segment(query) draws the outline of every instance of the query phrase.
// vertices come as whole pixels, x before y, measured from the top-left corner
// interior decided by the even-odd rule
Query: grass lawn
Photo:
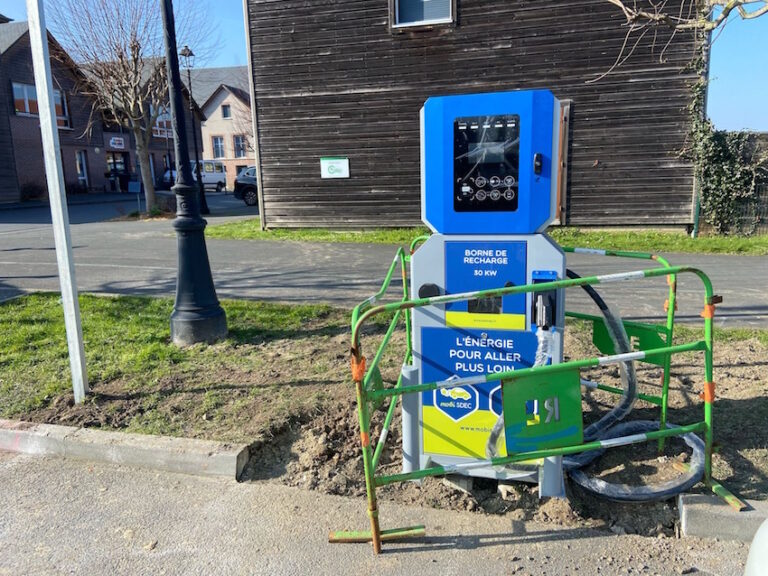
[[[206,230],[206,237],[215,238],[249,240],[282,240],[312,242],[354,243],[366,243],[408,245],[415,237],[431,233],[426,227],[404,228],[381,228],[357,231],[351,230],[336,231],[327,229],[312,228],[302,229],[271,229],[267,231],[261,230],[259,219],[255,219],[208,226]]]
[[[549,231],[551,236],[560,244],[566,246],[663,253],[675,252],[684,253],[763,255],[768,254],[768,235],[759,235],[750,237],[700,236],[695,239],[680,232],[658,231],[631,231],[589,230],[574,228],[554,228]]]
[[[348,361],[349,339],[348,311],[321,305],[288,305],[246,301],[223,301],[230,328],[229,338],[219,343],[180,349],[170,344],[169,323],[172,300],[143,297],[116,297],[80,296],[91,393],[82,405],[73,404],[62,310],[57,294],[34,294],[0,304],[0,417],[24,420],[256,444],[283,452],[293,462],[294,442],[307,442],[309,427],[321,436],[341,423],[345,433],[337,439],[352,469],[359,465],[355,448],[358,436]],[[718,400],[715,406],[716,436],[722,447],[715,459],[715,474],[747,497],[767,498],[768,490],[768,444],[765,359],[768,354],[768,331],[753,329],[715,329]],[[703,369],[701,353],[681,356],[674,365],[670,403],[672,422],[683,423],[701,419],[700,393]],[[595,355],[585,323],[575,321],[566,332],[566,356],[576,359]],[[396,331],[381,366],[385,382],[396,381],[406,344],[403,329]],[[385,330],[385,318],[363,330],[362,348],[370,358]],[[658,392],[659,368],[638,362],[638,371],[646,391]],[[618,371],[606,366],[598,373],[584,375],[619,387]],[[596,398],[585,394],[584,411],[613,405],[616,397]],[[678,326],[676,343],[702,338],[701,329]],[[636,418],[658,419],[657,410],[638,401]],[[311,445],[326,452],[324,441],[318,440]]]
[[[639,231],[596,230],[573,228],[550,228],[549,233],[559,244],[567,246],[664,253],[675,252],[692,253],[768,255],[768,235],[744,237],[701,236],[693,239],[681,232],[643,230]],[[426,227],[335,231],[327,229],[281,229],[261,230],[259,220],[255,219],[210,226],[206,230],[207,237],[214,238],[251,240],[283,240],[313,242],[365,243],[408,245],[417,236],[430,233]]]
[[[93,393],[82,406],[73,406],[62,309],[57,294],[35,294],[4,303],[0,308],[0,417],[124,429],[131,431],[249,442],[292,418],[316,412],[338,395],[353,397],[353,391],[345,384],[348,373],[348,313],[325,305],[285,305],[243,301],[223,301],[230,327],[229,337],[221,343],[180,349],[170,344],[169,319],[173,303],[168,298],[80,296],[82,319],[89,378]]]

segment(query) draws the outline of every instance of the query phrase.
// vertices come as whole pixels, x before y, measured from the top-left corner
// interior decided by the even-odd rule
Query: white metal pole
[[[27,0],[28,21],[44,157],[60,283],[75,402],[80,404],[89,390],[87,376],[79,306],[72,255],[72,248],[61,158],[48,44],[43,5],[43,0]]]

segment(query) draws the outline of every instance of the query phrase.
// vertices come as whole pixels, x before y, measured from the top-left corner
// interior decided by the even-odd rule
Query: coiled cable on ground
[[[581,469],[601,456],[605,450],[591,450],[563,458],[563,465],[573,481],[584,489],[598,496],[621,502],[643,502],[665,500],[691,488],[703,477],[705,466],[705,446],[703,441],[693,433],[682,435],[682,439],[692,450],[692,456],[686,473],[672,480],[643,486],[634,486],[608,482],[588,474]],[[637,376],[633,361],[627,361],[619,364],[623,393],[619,403],[605,415],[584,430],[585,442],[614,439],[624,436],[658,430],[661,423],[650,421],[621,422],[631,411],[637,398]],[[603,317],[616,354],[631,352],[630,342],[623,323],[619,315],[610,309],[598,292],[590,285],[581,286],[599,309]],[[534,366],[546,365],[551,356],[552,332],[540,326],[537,332],[538,343]],[[486,448],[487,458],[498,457],[498,444],[504,430],[503,414],[497,420],[489,436]],[[566,270],[569,279],[577,279],[581,277],[571,270]],[[518,470],[530,469],[531,466],[516,464]],[[671,429],[674,424],[667,424]]]
[[[644,502],[664,500],[670,499],[680,493],[688,490],[701,480],[704,473],[705,461],[705,443],[697,436],[691,432],[680,437],[692,451],[688,469],[684,474],[668,481],[640,486],[630,486],[625,484],[608,482],[591,475],[580,469],[573,469],[569,471],[569,476],[573,481],[584,489],[598,496],[620,502]],[[602,440],[607,440],[624,436],[659,430],[660,422],[654,421],[639,420],[619,423],[603,435]],[[595,450],[596,458],[603,454],[605,450]],[[672,428],[677,426],[667,423],[667,427]]]
[[[563,459],[564,466],[572,480],[584,489],[598,496],[621,502],[643,502],[665,500],[691,488],[703,477],[705,466],[705,446],[703,441],[693,433],[682,435],[683,440],[693,451],[687,472],[675,479],[664,482],[641,486],[634,486],[607,482],[588,474],[581,469],[601,456],[605,450],[586,451]],[[624,436],[658,430],[661,422],[647,421],[621,422],[631,410],[637,397],[637,377],[632,360],[619,364],[623,391],[622,398],[618,405],[599,420],[586,428],[584,432],[584,441],[608,440]],[[621,318],[609,308],[597,291],[590,285],[581,286],[601,311],[617,354],[631,352],[631,347]],[[567,277],[573,279],[581,277],[571,270],[567,270]],[[675,427],[668,423],[666,427]]]

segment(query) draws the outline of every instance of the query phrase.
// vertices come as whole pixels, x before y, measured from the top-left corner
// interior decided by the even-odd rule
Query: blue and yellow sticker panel
[[[425,327],[421,330],[423,383],[445,380],[455,375],[460,377],[479,376],[530,367],[534,360],[537,343],[536,335],[532,332],[500,330],[486,330]],[[500,381],[494,381],[476,385],[448,388],[422,393],[423,453],[485,459],[485,448],[489,433],[503,411]]]

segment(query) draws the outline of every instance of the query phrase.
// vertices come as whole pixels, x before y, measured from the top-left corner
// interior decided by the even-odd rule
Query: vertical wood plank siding
[[[567,223],[583,225],[632,225],[690,223],[693,180],[691,165],[678,157],[689,125],[686,110],[695,73],[685,70],[694,53],[693,37],[679,33],[669,44],[660,63],[658,57],[670,34],[662,30],[654,40],[649,33],[622,66],[596,83],[585,83],[610,69],[620,51],[626,31],[620,13],[605,0],[458,0],[456,25],[390,31],[388,0],[247,0],[256,97],[266,222],[267,226],[396,226],[420,223],[419,111],[425,99],[432,95],[549,87],[559,99],[572,99]],[[350,160],[350,179],[321,180],[319,161],[320,156],[347,156]]]

